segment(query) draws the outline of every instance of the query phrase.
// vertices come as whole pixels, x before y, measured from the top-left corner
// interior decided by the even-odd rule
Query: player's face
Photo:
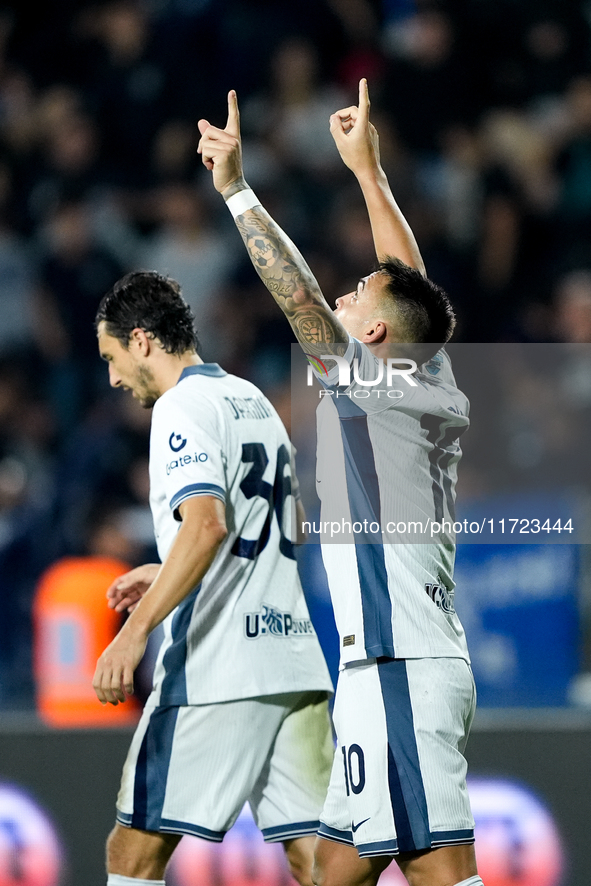
[[[365,330],[377,316],[379,299],[384,285],[383,278],[379,271],[359,280],[356,290],[336,299],[336,307],[334,313],[348,332],[357,339],[362,340]]]
[[[153,375],[149,367],[139,361],[132,349],[126,349],[116,337],[110,335],[105,331],[104,322],[100,322],[98,330],[98,341],[100,356],[108,363],[110,384],[114,387],[121,387],[125,390],[131,390],[133,397],[137,399],[144,408],[151,408],[160,395],[156,388]]]

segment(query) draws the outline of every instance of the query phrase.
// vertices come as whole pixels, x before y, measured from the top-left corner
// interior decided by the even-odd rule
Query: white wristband
[[[251,189],[244,189],[229,197],[226,201],[226,205],[230,211],[234,219],[241,215],[246,211],[256,206],[261,206],[260,202],[254,193]]]

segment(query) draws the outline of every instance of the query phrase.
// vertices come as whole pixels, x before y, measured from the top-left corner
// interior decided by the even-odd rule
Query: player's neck
[[[181,355],[166,354],[159,368],[157,381],[161,394],[176,386],[184,369],[193,366],[202,364],[204,362],[198,354],[194,352],[188,351]]]

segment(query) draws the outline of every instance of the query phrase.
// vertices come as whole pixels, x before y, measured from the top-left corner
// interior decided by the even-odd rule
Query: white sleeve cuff
[[[244,189],[234,194],[226,200],[226,205],[230,211],[234,219],[241,215],[248,210],[261,205],[259,200],[251,189]]]

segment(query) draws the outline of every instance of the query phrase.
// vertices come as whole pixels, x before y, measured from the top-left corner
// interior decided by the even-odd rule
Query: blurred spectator
[[[210,224],[211,210],[203,197],[194,185],[178,182],[163,185],[150,196],[156,220],[156,230],[142,241],[140,250],[136,256],[135,266],[157,271],[178,281],[181,285],[184,296],[194,313],[198,330],[201,334],[204,359],[215,359],[215,332],[211,317],[214,299],[231,274],[236,261],[234,243],[235,231],[231,231],[232,239],[224,236]]]
[[[29,240],[23,236],[13,223],[10,210],[10,204],[12,193],[12,173],[8,164],[0,164],[0,316],[3,320],[0,324],[0,360],[10,355],[19,360],[31,358],[36,348],[38,328],[34,290],[35,277],[34,272],[36,255]]]
[[[193,180],[197,173],[201,171],[201,158],[197,152],[199,137],[199,132],[195,121],[191,122],[173,118],[165,121],[159,129],[155,136],[150,164],[151,174],[155,184],[162,184]],[[199,116],[205,116],[202,112]]]
[[[150,410],[144,410],[133,398],[113,397],[109,393],[89,403],[84,417],[62,444],[55,468],[57,481],[56,520],[65,549],[73,553],[80,553],[85,544],[84,529],[92,518],[92,513],[106,501],[112,509],[116,501],[121,509],[137,506],[147,507],[147,461],[151,415]],[[154,539],[150,534],[148,546],[142,545],[139,557],[153,558]],[[139,543],[137,530],[130,530],[130,535]],[[145,473],[143,486],[140,477],[141,469]],[[106,367],[100,366],[105,378],[107,374]]]
[[[31,608],[34,584],[38,575],[55,552],[51,520],[54,490],[53,466],[51,453],[54,439],[51,413],[46,404],[39,400],[25,369],[10,358],[0,364],[0,605],[2,612],[0,623],[0,706],[23,708],[32,704],[31,641]]]
[[[391,47],[391,57],[385,79],[383,98],[383,106],[393,118],[398,132],[405,146],[426,160],[441,149],[442,137],[448,126],[472,122],[476,111],[476,97],[472,94],[473,80],[465,76],[466,54],[457,25],[444,9],[429,5],[418,9],[415,15],[406,18],[398,30],[396,43]]]
[[[63,202],[72,199],[83,199],[91,195],[103,179],[100,162],[100,141],[96,123],[81,106],[80,96],[72,89],[58,88],[48,92],[40,97],[38,105],[37,150],[21,174],[20,185],[25,203],[27,230],[39,229]]]
[[[43,230],[42,250],[39,263],[39,304],[43,314],[43,336],[41,340],[49,370],[48,394],[53,403],[63,433],[68,433],[81,417],[84,404],[94,397],[102,386],[99,366],[96,355],[97,350],[94,320],[97,305],[102,296],[123,271],[119,261],[92,238],[89,206],[81,200],[73,199],[59,204],[49,218]]]
[[[575,343],[586,343],[591,342],[591,270],[573,270],[562,277],[557,284],[554,298],[555,312],[555,321],[554,330],[556,338],[560,341]]]
[[[122,558],[133,551],[133,546],[121,531],[116,514],[107,512],[95,520],[88,533],[86,554],[77,557],[67,556],[51,564],[41,575],[36,589],[33,607],[35,648],[34,653],[37,710],[45,723],[55,727],[110,727],[136,723],[141,705],[136,697],[129,700],[130,704],[104,707],[98,703],[92,684],[97,658],[121,628],[122,616],[107,606],[106,591],[116,578],[130,569],[130,563]]]
[[[340,20],[346,40],[346,45],[336,68],[338,80],[354,96],[360,77],[366,77],[371,82],[377,96],[381,88],[381,82],[385,72],[386,64],[380,38],[380,29],[384,16],[376,3],[369,0],[330,0],[330,6]]]
[[[3,151],[13,164],[15,171],[26,165],[37,145],[37,95],[30,76],[23,70],[16,68],[8,68],[2,72],[0,80],[0,127]]]
[[[342,176],[342,165],[328,128],[328,119],[335,110],[350,103],[350,97],[333,82],[321,82],[318,52],[311,40],[301,37],[293,37],[280,44],[271,58],[271,73],[268,87],[255,94],[244,108],[246,132],[254,132],[268,141],[287,175],[292,178],[295,198],[303,206],[308,224],[312,222],[315,232],[325,223],[327,207],[331,198],[331,185]]]
[[[558,220],[560,224],[559,242],[561,249],[564,253],[563,260],[580,260],[589,254],[589,240],[591,233],[591,76],[587,75],[575,78],[570,84],[565,96],[565,104],[568,120],[564,143],[556,161],[556,170],[560,183],[560,191]]]
[[[0,604],[2,611],[0,622],[0,708],[25,709],[32,707],[34,700],[32,672],[32,636],[31,613],[34,585],[40,572],[46,565],[50,547],[50,510],[42,497],[35,497],[24,465],[19,459],[5,455],[0,460]]]
[[[86,87],[91,104],[96,110],[97,118],[103,137],[103,156],[111,180],[121,185],[132,183],[137,186],[145,183],[152,141],[167,112],[164,101],[167,74],[162,42],[158,40],[146,6],[133,0],[113,0],[90,8],[80,20],[80,33],[86,37],[96,55],[96,60],[90,71]]]

